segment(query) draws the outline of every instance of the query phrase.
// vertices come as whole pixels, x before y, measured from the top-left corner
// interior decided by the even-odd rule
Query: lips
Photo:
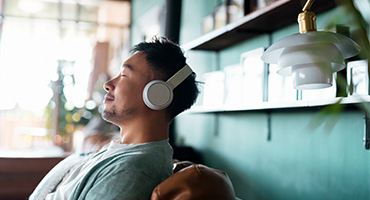
[[[108,92],[105,96],[104,102],[114,101],[112,100],[114,100],[114,96],[109,94]]]

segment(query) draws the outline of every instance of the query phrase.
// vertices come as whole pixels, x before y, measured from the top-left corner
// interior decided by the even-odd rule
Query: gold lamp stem
[[[307,0],[307,1],[302,10],[303,12],[298,15],[299,31],[302,34],[306,33],[309,31],[316,31],[316,18],[315,13],[314,13],[308,10],[311,8],[311,7],[314,1],[315,0]]]
[[[310,9],[314,1],[315,0],[307,0],[302,10],[302,11],[306,11]]]

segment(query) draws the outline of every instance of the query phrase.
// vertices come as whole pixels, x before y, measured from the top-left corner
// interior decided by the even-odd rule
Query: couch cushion
[[[151,200],[189,200],[200,199],[205,200],[209,199],[216,200],[235,200],[235,195],[233,187],[231,182],[229,178],[225,172],[219,170],[213,169],[203,165],[197,164],[191,164],[188,163],[184,164],[179,165],[186,167],[176,172],[175,173],[156,187],[152,193]]]

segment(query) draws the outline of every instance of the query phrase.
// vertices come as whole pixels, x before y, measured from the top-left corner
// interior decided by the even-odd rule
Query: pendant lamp
[[[331,32],[321,31],[316,31],[316,17],[314,13],[309,10],[314,0],[308,0],[302,10],[303,12],[298,15],[298,20],[300,33],[294,34],[284,38],[271,45],[263,54],[261,58],[264,62],[275,64],[277,64],[279,68],[277,73],[286,76],[292,76],[293,84],[295,88],[300,90],[311,89],[319,89],[332,86],[332,81],[333,73],[344,69],[346,65],[344,59],[352,57],[356,55],[360,52],[360,47],[352,40],[344,35]]]

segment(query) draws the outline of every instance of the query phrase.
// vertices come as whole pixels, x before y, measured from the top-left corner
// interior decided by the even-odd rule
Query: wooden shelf
[[[194,114],[211,113],[231,112],[260,111],[274,110],[291,109],[299,109],[304,108],[321,107],[331,105],[338,103],[344,105],[353,106],[358,105],[364,103],[367,105],[367,110],[370,110],[370,95],[363,96],[356,96],[337,98],[322,100],[303,101],[287,102],[264,102],[257,104],[253,104],[242,106],[234,107],[228,106],[216,107],[212,107],[194,106],[189,110],[184,113]]]
[[[264,33],[270,33],[286,26],[297,22],[298,15],[301,11],[303,6],[306,1],[298,0],[279,0],[263,8],[257,10],[247,15],[241,19],[204,35],[190,42],[181,46],[185,50],[207,50],[218,51],[254,37]],[[336,7],[335,0],[316,0],[310,9],[316,14],[318,14]]]

